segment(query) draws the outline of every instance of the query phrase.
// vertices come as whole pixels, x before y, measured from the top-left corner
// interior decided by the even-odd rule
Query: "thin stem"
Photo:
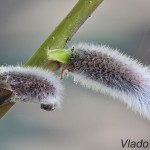
[[[50,35],[47,39],[26,63],[25,66],[39,66],[44,68],[47,67],[50,69],[54,71],[58,69],[59,67],[59,65],[58,65],[54,62],[49,61],[47,57],[47,48],[50,49],[61,49],[65,47],[66,43],[70,40],[75,33],[86,20],[98,6],[103,0],[79,0],[78,2],[70,12],[64,19],[56,28]],[[2,106],[0,106],[0,118],[2,118],[13,105],[13,103],[9,103]]]
[[[40,66],[44,67],[45,66],[47,62],[46,49],[57,49],[64,48],[66,44],[71,38],[74,34],[86,20],[97,7],[103,0],[79,0],[78,2],[71,11],[64,19],[56,28],[50,35],[47,39],[34,54],[28,61],[25,65],[32,66]]]

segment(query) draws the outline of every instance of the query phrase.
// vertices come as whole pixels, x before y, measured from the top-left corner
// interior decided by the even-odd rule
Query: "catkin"
[[[11,66],[8,66],[4,67],[0,67],[0,89],[4,84],[9,87],[9,91],[10,89],[14,94],[15,96],[16,97],[11,100],[14,101],[37,103],[42,104],[41,106],[46,107],[45,105],[55,105],[56,107],[60,107],[60,102],[62,98],[63,92],[63,87],[58,79],[51,73],[47,71],[40,68],[31,67]]]
[[[136,112],[139,112],[143,116],[150,119],[150,72],[149,68],[141,64],[137,61],[123,54],[118,51],[106,46],[82,43],[78,44],[78,45],[74,46],[74,50],[72,50],[70,59],[68,63],[63,67],[67,68],[69,74],[73,76],[75,80],[84,86],[92,89],[95,91],[100,91],[107,94],[111,95],[113,97],[118,98],[126,103],[131,108]]]

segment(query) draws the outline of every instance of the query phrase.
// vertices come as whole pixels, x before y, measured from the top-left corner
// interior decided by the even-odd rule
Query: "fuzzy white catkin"
[[[60,81],[51,73],[48,71],[41,68],[31,67],[11,66],[3,66],[5,67],[0,67],[0,86],[1,88],[1,84],[5,84],[10,87],[10,88],[13,92],[15,94],[15,98],[11,100],[13,101],[37,103],[47,105],[55,105],[55,107],[60,107],[61,105],[61,101],[63,93],[63,86],[62,86]]]
[[[84,86],[91,89],[95,91],[100,91],[103,93],[108,94],[115,98],[118,98],[127,104],[133,111],[137,112],[144,117],[150,120],[150,69],[147,67],[141,64],[136,60],[134,60],[128,56],[121,53],[117,50],[103,45],[97,45],[91,44],[81,43],[74,46],[74,50],[72,52],[71,57],[69,61],[65,66],[70,74],[74,77],[76,83],[77,81]]]

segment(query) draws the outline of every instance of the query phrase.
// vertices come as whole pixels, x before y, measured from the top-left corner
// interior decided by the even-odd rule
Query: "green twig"
[[[33,55],[27,62],[25,65],[28,66],[39,66],[44,68],[47,67],[54,71],[58,69],[60,65],[56,65],[53,61],[49,61],[47,57],[47,49],[60,49],[64,48],[66,44],[71,38],[74,34],[86,20],[97,7],[103,0],[79,0],[78,2],[71,11],[64,19],[56,28],[50,35],[47,39]],[[5,114],[13,105],[12,103],[8,103],[3,106],[0,107],[0,118],[4,116]]]
[[[78,2],[71,11],[64,19],[56,28],[50,35],[47,39],[41,46],[28,61],[26,64],[26,65],[33,66],[40,66],[44,67],[47,63],[46,49],[57,49],[64,48],[66,44],[71,38],[74,34],[91,14],[102,1],[103,0],[79,0]]]

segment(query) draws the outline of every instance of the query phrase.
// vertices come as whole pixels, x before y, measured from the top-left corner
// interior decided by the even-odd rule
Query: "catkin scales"
[[[74,49],[71,53],[71,56],[69,61],[65,66],[70,74],[75,78],[75,80],[83,85],[96,91],[100,91],[102,92],[118,98],[128,104],[134,111],[138,112],[146,118],[150,119],[150,72],[149,68],[141,64],[137,61],[123,54],[118,51],[106,46],[90,44],[81,43],[76,45]]]

